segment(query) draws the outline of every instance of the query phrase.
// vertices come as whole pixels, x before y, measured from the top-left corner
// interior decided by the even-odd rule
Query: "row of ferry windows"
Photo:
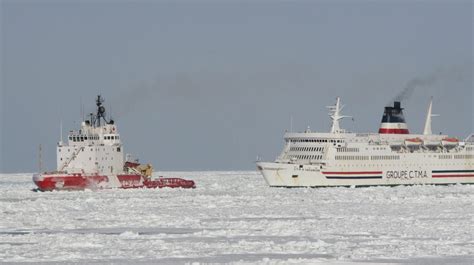
[[[70,140],[74,142],[79,142],[89,140],[99,140],[99,136],[95,135],[93,136],[69,136],[69,140]],[[119,138],[118,134],[117,136],[104,136],[104,139],[107,140],[118,140]]]
[[[369,156],[335,156],[336,161],[337,160],[369,160]],[[372,156],[371,155],[370,160],[400,160],[400,156],[390,155],[381,155],[379,156]],[[474,155],[454,155],[454,159],[474,159]],[[453,155],[439,155],[439,159],[453,159]]]
[[[290,158],[301,159],[307,159],[318,160],[322,159],[322,155],[293,155],[295,156],[290,156]]]
[[[369,156],[335,156],[335,159],[338,160],[369,160]]]
[[[304,142],[324,143],[342,143],[343,141],[344,140],[339,140],[329,139],[331,140],[325,139],[293,139],[292,138],[291,143]]]
[[[400,156],[390,155],[379,155],[377,156],[371,156],[371,160],[399,160],[400,158]]]
[[[359,152],[359,148],[337,148],[337,152]]]
[[[290,151],[322,151],[325,149],[322,147],[290,147]]]
[[[442,159],[452,159],[452,155],[439,155],[439,157],[437,158]]]
[[[337,164],[338,166],[345,167],[357,167],[362,168],[370,166],[370,167],[381,166],[390,166],[390,164],[365,164],[349,163],[345,163],[341,162],[341,164]],[[422,164],[404,164],[405,167],[413,167],[422,165],[425,166],[438,166],[441,164],[431,163],[424,163]],[[444,166],[461,166],[474,165],[474,163],[468,163],[463,162],[459,163],[446,163],[442,165]]]
[[[474,159],[474,155],[454,155],[454,159]]]

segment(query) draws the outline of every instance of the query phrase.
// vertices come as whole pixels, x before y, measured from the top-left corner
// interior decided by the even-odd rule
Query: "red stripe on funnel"
[[[407,129],[394,129],[380,128],[379,130],[379,134],[409,134],[409,130]]]

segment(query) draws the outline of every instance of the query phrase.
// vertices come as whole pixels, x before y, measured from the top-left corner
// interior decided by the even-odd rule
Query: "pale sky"
[[[87,113],[94,111],[94,99],[99,92],[104,97],[121,134],[125,151],[139,157],[142,162],[151,162],[157,170],[254,170],[256,155],[273,161],[282,149],[284,131],[290,128],[290,116],[295,131],[302,131],[309,125],[313,131],[327,132],[330,126],[325,106],[333,104],[337,95],[343,99],[345,114],[354,116],[355,121],[345,119],[341,127],[358,132],[376,132],[385,106],[412,80],[426,80],[402,103],[410,131],[421,133],[430,96],[434,97],[433,113],[442,115],[434,119],[433,130],[464,138],[473,131],[473,1],[308,1],[269,2],[235,1],[121,1],[117,4],[110,1],[6,1],[1,2],[1,45],[0,172],[33,172],[37,170],[38,145],[42,143],[45,168],[55,169],[56,143],[59,139],[59,125],[62,120],[64,133],[79,126],[81,119],[81,103]]]

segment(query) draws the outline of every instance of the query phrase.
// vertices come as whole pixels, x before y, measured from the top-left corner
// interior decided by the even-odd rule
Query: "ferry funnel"
[[[381,123],[379,130],[379,134],[410,134],[403,114],[403,108],[401,108],[401,104],[399,101],[395,101],[393,107],[389,106],[385,107],[385,108]]]

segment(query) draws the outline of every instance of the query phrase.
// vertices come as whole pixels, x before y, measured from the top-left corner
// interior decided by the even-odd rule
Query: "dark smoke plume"
[[[420,87],[424,87],[432,85],[436,82],[439,77],[439,71],[436,71],[436,72],[429,75],[425,77],[417,77],[407,82],[407,83],[404,88],[391,102],[396,101],[404,101],[409,99],[417,88]]]
[[[390,103],[390,104],[394,101],[403,101],[408,100],[417,89],[423,87],[429,87],[435,84],[440,81],[444,81],[448,83],[463,80],[467,78],[472,78],[472,72],[473,66],[472,62],[467,63],[446,68],[440,68],[436,70],[432,73],[426,76],[421,77],[417,77],[408,81],[402,91],[398,93],[394,99]]]

